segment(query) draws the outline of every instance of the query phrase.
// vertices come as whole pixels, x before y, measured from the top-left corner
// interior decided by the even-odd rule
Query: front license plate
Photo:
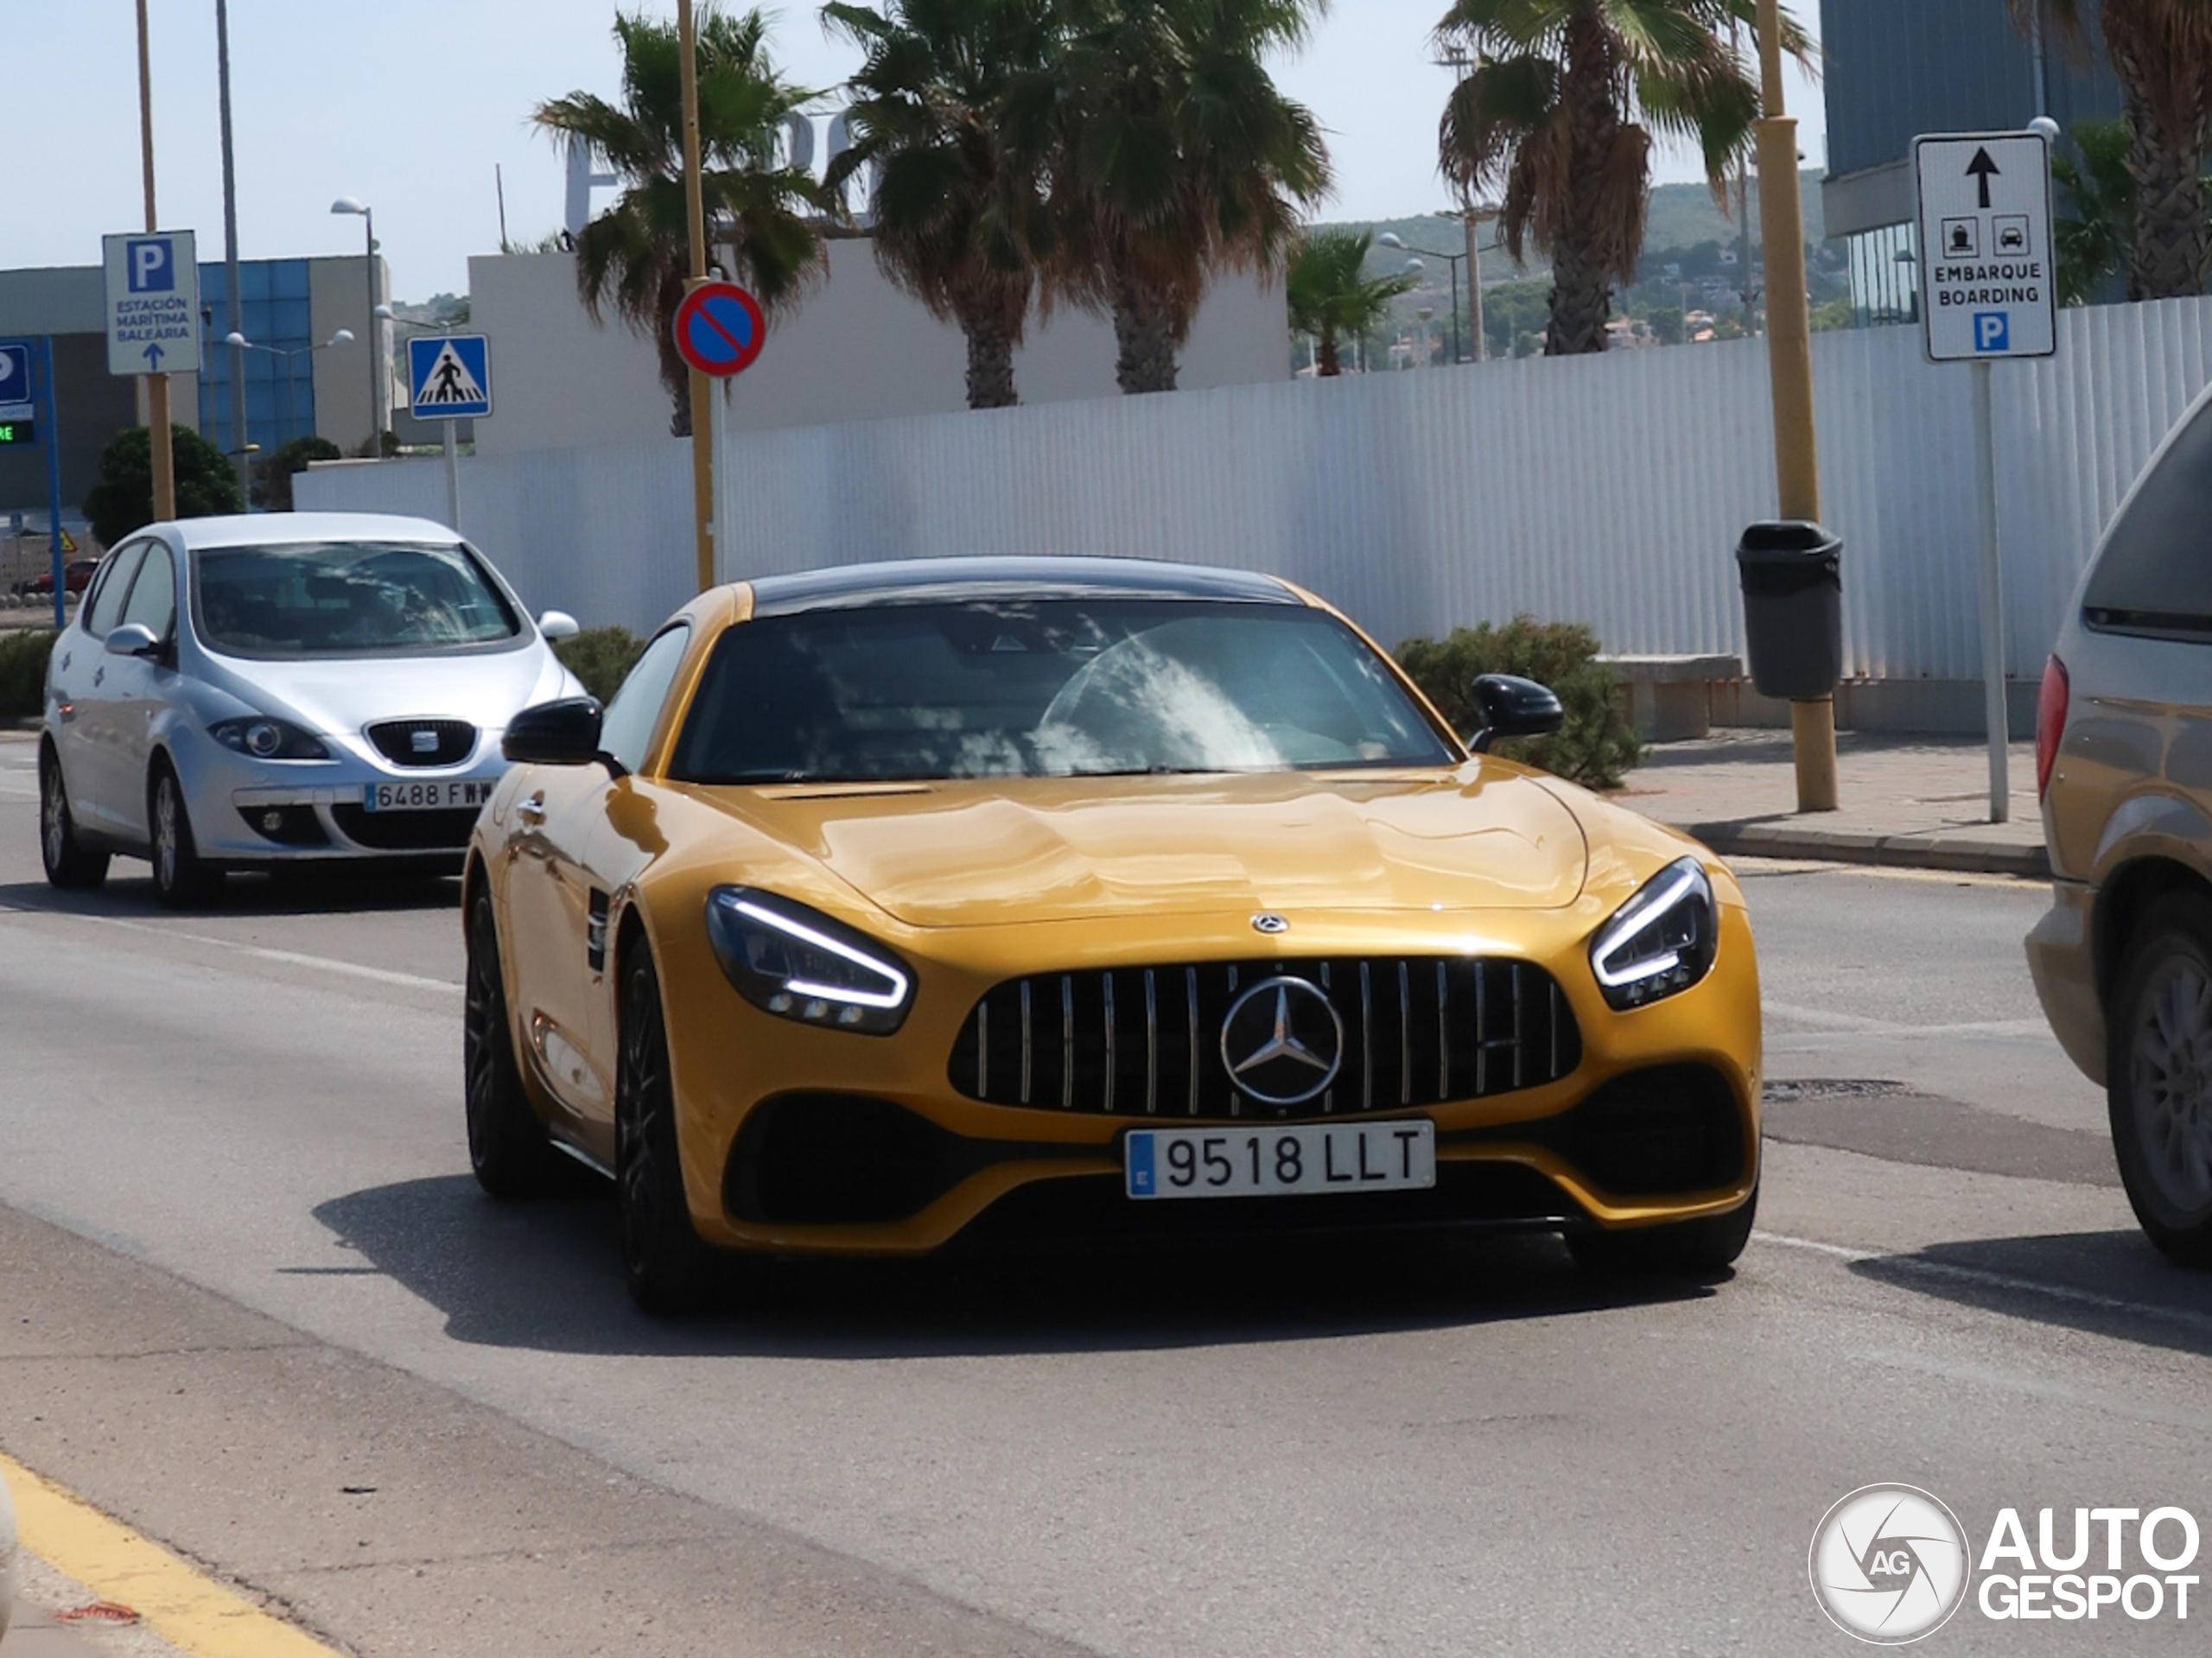
[[[399,783],[380,782],[365,785],[364,806],[371,812],[407,811],[480,807],[488,797],[493,785],[488,779],[455,779],[452,780]]]
[[[1435,1185],[1434,1128],[1432,1122],[1397,1121],[1360,1124],[1303,1125],[1262,1128],[1195,1128],[1132,1131],[1125,1141],[1125,1191],[1132,1200],[1174,1199],[1429,1189]]]

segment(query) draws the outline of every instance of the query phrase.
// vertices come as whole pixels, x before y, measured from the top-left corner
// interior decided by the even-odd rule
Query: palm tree
[[[2134,302],[2201,294],[2212,253],[2212,229],[2208,229],[2202,162],[2212,135],[2212,0],[2102,0],[2098,18],[2107,52],[2123,89],[2130,142],[2126,167],[2135,185],[2133,243],[2130,259],[2128,297]],[[2007,0],[2023,28],[2046,22],[2079,45],[2084,34],[2084,0]]]
[[[1756,0],[1455,0],[1435,32],[1442,54],[1472,65],[1451,95],[1440,132],[1442,169],[1470,204],[1491,191],[1502,191],[1501,232],[1516,262],[1529,241],[1551,257],[1553,279],[1546,351],[1554,355],[1604,351],[1612,283],[1632,280],[1643,241],[1654,138],[1688,139],[1700,145],[1714,198],[1725,206],[1724,178],[1760,112],[1760,89],[1732,42],[1731,25],[1755,23]],[[1802,60],[1810,49],[1801,28],[1785,19],[1785,46]]]
[[[610,306],[636,332],[652,337],[672,407],[671,430],[679,436],[690,433],[688,371],[676,350],[671,325],[690,273],[687,213],[683,180],[682,56],[675,24],[619,13],[613,29],[624,56],[620,105],[580,91],[538,105],[531,122],[567,146],[582,147],[604,159],[628,184],[618,201],[587,225],[575,247],[579,295],[595,323]],[[779,146],[782,124],[816,96],[785,80],[766,52],[766,20],[759,10],[731,17],[708,2],[697,20],[697,56],[703,194],[711,235],[727,242],[721,255],[731,278],[747,285],[771,316],[791,305],[826,269],[818,219],[832,212],[833,198],[807,171],[784,164]]]
[[[1370,279],[1363,275],[1373,239],[1373,232],[1343,228],[1310,230],[1301,238],[1290,260],[1286,288],[1293,330],[1313,336],[1317,342],[1317,374],[1323,378],[1340,376],[1339,335],[1357,340],[1369,334],[1389,312],[1392,301],[1416,287],[1420,278],[1408,272]]]
[[[847,112],[854,144],[833,162],[827,182],[837,192],[864,166],[875,168],[871,203],[876,257],[886,274],[940,319],[958,324],[968,343],[968,401],[976,410],[1017,403],[1013,360],[1038,289],[1038,269],[1052,242],[1044,170],[1053,89],[1043,73],[1051,48],[1051,10],[1034,0],[889,0],[881,11],[835,0],[823,9],[826,25],[863,47],[867,60],[849,83],[855,98]]]
[[[1300,207],[1315,204],[1326,191],[1330,168],[1319,126],[1308,109],[1281,94],[1263,64],[1268,54],[1300,46],[1326,0],[1065,0],[1071,25],[1061,68],[1053,191],[1061,240],[1054,273],[1059,291],[1112,316],[1118,342],[1117,381],[1126,393],[1174,390],[1179,353],[1209,283],[1224,270],[1280,270],[1297,230]]]

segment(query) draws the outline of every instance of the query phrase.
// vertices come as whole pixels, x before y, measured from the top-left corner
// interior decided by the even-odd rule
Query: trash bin
[[[1841,541],[1815,522],[1786,521],[1754,524],[1745,533],[1736,552],[1744,598],[1750,668],[1756,689],[1763,696],[1797,702],[1831,696],[1841,677],[1840,577]]]

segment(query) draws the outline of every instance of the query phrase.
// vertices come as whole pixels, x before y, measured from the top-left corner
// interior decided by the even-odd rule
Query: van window
[[[2200,404],[2141,484],[2114,526],[2085,591],[2084,619],[2091,627],[2113,632],[2212,637],[2212,400]]]

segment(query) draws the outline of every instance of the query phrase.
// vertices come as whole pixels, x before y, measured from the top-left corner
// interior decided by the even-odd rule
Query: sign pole
[[[1993,425],[1993,363],[1982,361],[1973,364],[1974,441],[1980,560],[1981,635],[1989,760],[1989,822],[1998,825],[2009,821],[2008,718],[2006,698],[2005,609],[1995,472]]]
[[[715,563],[712,574],[715,582],[733,580],[732,511],[729,492],[731,471],[728,452],[732,378],[725,378],[712,391],[711,436],[715,467],[712,531]]]
[[[1785,111],[1778,0],[1759,0],[1757,23],[1762,67],[1764,114],[1756,129],[1769,304],[1767,340],[1775,431],[1779,508],[1783,518],[1815,522],[1821,517],[1796,124]],[[1834,700],[1827,697],[1791,702],[1798,810],[1802,813],[1837,810],[1839,802]]]
[[[154,516],[156,521],[169,521],[177,517],[168,378],[157,371],[145,376],[151,458]],[[156,194],[149,47],[147,0],[137,0],[145,230],[149,235],[158,229]],[[158,366],[158,356],[149,360]]]
[[[53,340],[50,334],[44,338],[42,355],[47,425],[46,440],[46,465],[49,511],[49,537],[55,629],[66,626],[66,584],[61,522],[61,497],[59,453],[58,390],[54,358]]]
[[[708,278],[697,75],[697,39],[692,0],[677,0],[684,183],[689,245],[688,290],[696,290]],[[694,366],[689,376],[693,485],[696,524],[696,571],[700,592],[714,586],[715,562],[713,538],[714,485],[713,406],[706,376]]]
[[[455,422],[449,420],[443,422],[442,448],[446,478],[448,524],[457,534],[461,533],[461,491]]]

